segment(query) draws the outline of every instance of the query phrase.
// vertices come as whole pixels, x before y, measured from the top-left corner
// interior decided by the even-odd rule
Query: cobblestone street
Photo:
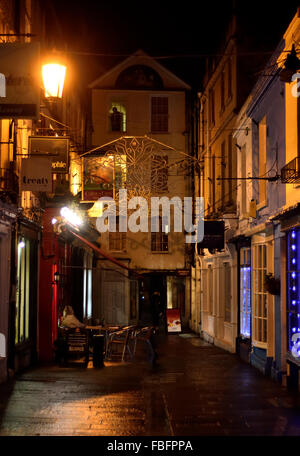
[[[26,436],[30,435],[75,436],[191,436],[216,435],[220,436],[253,435],[300,435],[300,415],[299,398],[271,380],[264,377],[255,369],[239,360],[236,356],[206,343],[197,337],[184,337],[174,335],[159,339],[157,349],[159,356],[157,366],[153,368],[142,357],[133,363],[106,362],[104,369],[94,369],[91,361],[88,368],[48,366],[30,369],[9,383],[0,386],[1,436]]]

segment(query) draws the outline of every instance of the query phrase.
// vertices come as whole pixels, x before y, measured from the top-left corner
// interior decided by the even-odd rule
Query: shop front
[[[282,326],[287,329],[283,335],[282,350],[283,356],[282,365],[286,367],[287,381],[287,386],[292,388],[299,389],[299,384],[300,378],[299,374],[300,364],[300,208],[299,205],[280,215],[281,228],[284,237],[283,238],[282,259],[283,257],[282,268],[281,283],[282,305],[283,310],[282,315]]]
[[[10,322],[11,324],[11,342],[13,345],[13,362],[11,367],[17,372],[33,364],[37,361],[37,317],[38,291],[39,258],[38,260],[39,246],[39,239],[41,230],[41,226],[25,218],[19,217],[14,246],[15,248],[15,268],[16,276],[15,299],[15,306],[11,308]]]
[[[1,292],[0,297],[0,383],[6,381],[9,366],[10,348],[9,338],[10,334],[10,329],[9,325],[10,317],[10,309],[14,307],[14,303],[11,303],[11,293],[14,282],[11,267],[11,258],[12,246],[15,236],[15,224],[17,217],[17,209],[0,202],[0,285]]]
[[[243,361],[250,362],[251,340],[251,321],[252,317],[251,294],[251,240],[246,238],[243,242],[239,242],[237,246],[238,250],[238,327],[237,348],[237,352]]]

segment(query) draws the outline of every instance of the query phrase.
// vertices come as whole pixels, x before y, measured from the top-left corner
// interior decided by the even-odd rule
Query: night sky
[[[69,53],[84,70],[80,72],[84,82],[91,82],[104,70],[119,62],[123,55],[129,55],[138,49],[142,49],[151,55],[159,57],[164,56],[169,58],[160,58],[160,62],[195,88],[201,88],[202,76],[206,55],[212,55],[219,51],[234,5],[239,14],[243,17],[245,25],[245,35],[253,34],[260,43],[258,50],[274,50],[296,12],[299,1],[288,0],[282,3],[272,1],[256,0],[191,1],[177,2],[166,0],[139,1],[133,0],[126,1],[88,0],[52,0],[57,13]],[[76,52],[106,54],[103,56],[82,55]]]

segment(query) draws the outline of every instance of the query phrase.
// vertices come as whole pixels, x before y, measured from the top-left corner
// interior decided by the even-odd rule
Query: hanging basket
[[[265,275],[264,286],[267,292],[268,292],[272,295],[280,295],[280,279],[275,278],[273,274],[270,273]]]

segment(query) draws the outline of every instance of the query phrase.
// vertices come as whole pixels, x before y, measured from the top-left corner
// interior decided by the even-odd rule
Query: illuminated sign
[[[35,157],[31,158],[23,158],[21,163],[20,186],[21,191],[33,191],[48,192],[52,192],[52,183],[51,164],[51,160],[46,157]]]
[[[60,174],[64,174],[68,173],[69,169],[68,157],[69,143],[69,138],[64,136],[57,137],[51,136],[30,136],[28,139],[28,147],[30,155],[48,156],[51,160],[52,164],[52,173]]]

